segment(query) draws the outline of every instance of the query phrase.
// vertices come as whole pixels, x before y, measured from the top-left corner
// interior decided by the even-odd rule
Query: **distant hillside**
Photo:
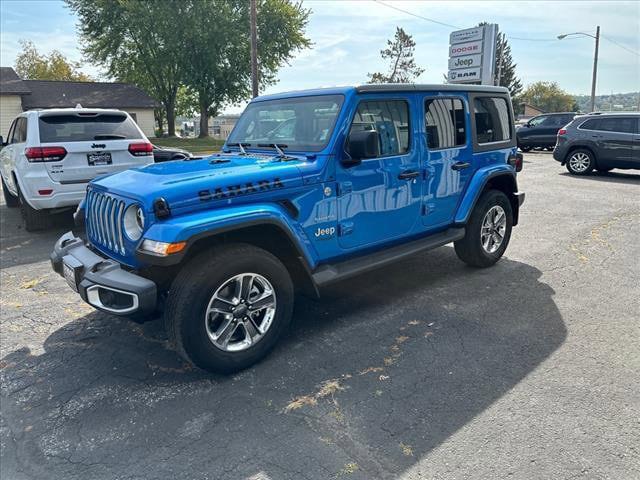
[[[640,92],[632,92],[630,93],[615,93],[611,95],[602,95],[596,96],[595,103],[595,107],[597,111],[638,111],[640,96]],[[573,95],[574,98],[579,107],[579,111],[584,112],[588,112],[590,109],[590,95]]]

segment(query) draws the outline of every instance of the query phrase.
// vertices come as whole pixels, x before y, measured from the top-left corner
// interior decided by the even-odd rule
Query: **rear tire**
[[[31,232],[44,230],[51,226],[51,216],[47,210],[37,210],[30,206],[24,198],[21,191],[18,190],[21,212],[25,223],[25,227],[27,231]]]
[[[589,150],[583,149],[577,149],[570,152],[566,162],[566,167],[569,172],[574,175],[587,175],[591,173],[595,166],[595,160],[593,155]]]
[[[510,201],[502,191],[496,190],[488,190],[482,194],[475,206],[467,223],[465,237],[454,243],[456,253],[461,260],[471,266],[483,268],[493,265],[502,257],[509,243],[513,222],[513,214]]]
[[[7,187],[6,183],[3,178],[0,177],[2,186],[4,200],[8,208],[17,208],[20,204],[19,198],[11,194]]]
[[[274,255],[262,249],[246,244],[221,245],[196,256],[183,267],[173,282],[168,296],[165,314],[165,326],[169,340],[182,356],[195,365],[210,372],[231,373],[246,368],[262,359],[269,353],[288,328],[292,315],[294,300],[293,284],[286,268]],[[272,301],[272,305],[259,310],[258,302]]]

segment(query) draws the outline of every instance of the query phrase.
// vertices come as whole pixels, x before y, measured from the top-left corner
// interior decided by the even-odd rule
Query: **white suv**
[[[95,177],[153,163],[153,146],[128,113],[118,110],[78,108],[27,111],[19,115],[12,123],[6,141],[2,139],[2,149],[0,153],[0,169],[4,197],[8,207],[21,207],[27,230],[31,231],[46,228],[49,224],[49,214],[53,211],[78,205],[84,197],[87,183]]]

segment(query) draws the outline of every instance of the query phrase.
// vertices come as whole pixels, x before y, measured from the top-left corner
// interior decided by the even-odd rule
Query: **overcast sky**
[[[556,81],[566,90],[575,94],[590,94],[594,39],[585,36],[556,40],[558,34],[580,31],[595,33],[595,26],[600,24],[602,33],[597,90],[598,94],[639,91],[640,80],[640,2],[588,1],[483,2],[361,1],[317,1],[305,0],[304,5],[312,10],[307,34],[313,43],[313,48],[300,53],[280,71],[278,84],[269,88],[269,92],[324,86],[364,83],[368,72],[387,69],[378,54],[399,25],[416,40],[416,63],[427,70],[418,78],[421,83],[441,83],[447,68],[447,49],[449,33],[455,29],[414,16],[425,17],[460,28],[472,27],[482,20],[494,23],[509,37],[514,60],[518,63],[517,73],[525,85],[539,80]],[[0,0],[1,66],[12,66],[19,48],[18,39],[32,40],[42,53],[56,48],[72,60],[82,60],[76,29],[78,19],[59,1]],[[100,76],[100,70],[86,61],[82,70],[95,77]]]

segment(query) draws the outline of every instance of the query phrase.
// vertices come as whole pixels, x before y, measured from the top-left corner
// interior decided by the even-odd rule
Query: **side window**
[[[408,152],[410,140],[409,129],[409,107],[407,102],[402,100],[390,100],[386,101],[363,101],[359,105],[351,126],[351,132],[372,130],[378,132],[381,156],[386,156],[402,154]]]
[[[427,99],[425,103],[425,119],[427,142],[429,149],[442,149],[465,145],[466,143],[465,118],[465,111],[463,102],[459,99]]]
[[[591,130],[601,130],[601,121],[598,119],[592,119],[582,123],[579,127],[580,129]]]
[[[580,125],[581,129],[611,132],[624,133],[637,133],[637,120],[634,118],[621,118],[602,118],[589,120]]]
[[[22,143],[26,141],[26,127],[27,125],[26,118],[20,116],[16,121],[10,143]]]
[[[19,135],[18,142],[22,143],[26,142],[27,136],[27,119],[23,117],[21,117],[19,123],[19,129],[18,127]]]
[[[16,123],[17,123],[17,119],[14,119],[14,120],[11,124],[6,137],[4,140],[4,142],[6,142],[8,144],[12,143],[12,138]]]
[[[627,133],[632,134],[636,133],[636,118],[619,118],[606,119],[608,122],[606,130],[619,133]]]
[[[511,139],[511,123],[508,105],[506,99],[501,97],[477,97],[474,101],[474,111],[477,141],[480,144],[507,141]]]
[[[549,117],[544,116],[541,116],[534,118],[528,123],[532,126],[538,126],[544,123]]]

